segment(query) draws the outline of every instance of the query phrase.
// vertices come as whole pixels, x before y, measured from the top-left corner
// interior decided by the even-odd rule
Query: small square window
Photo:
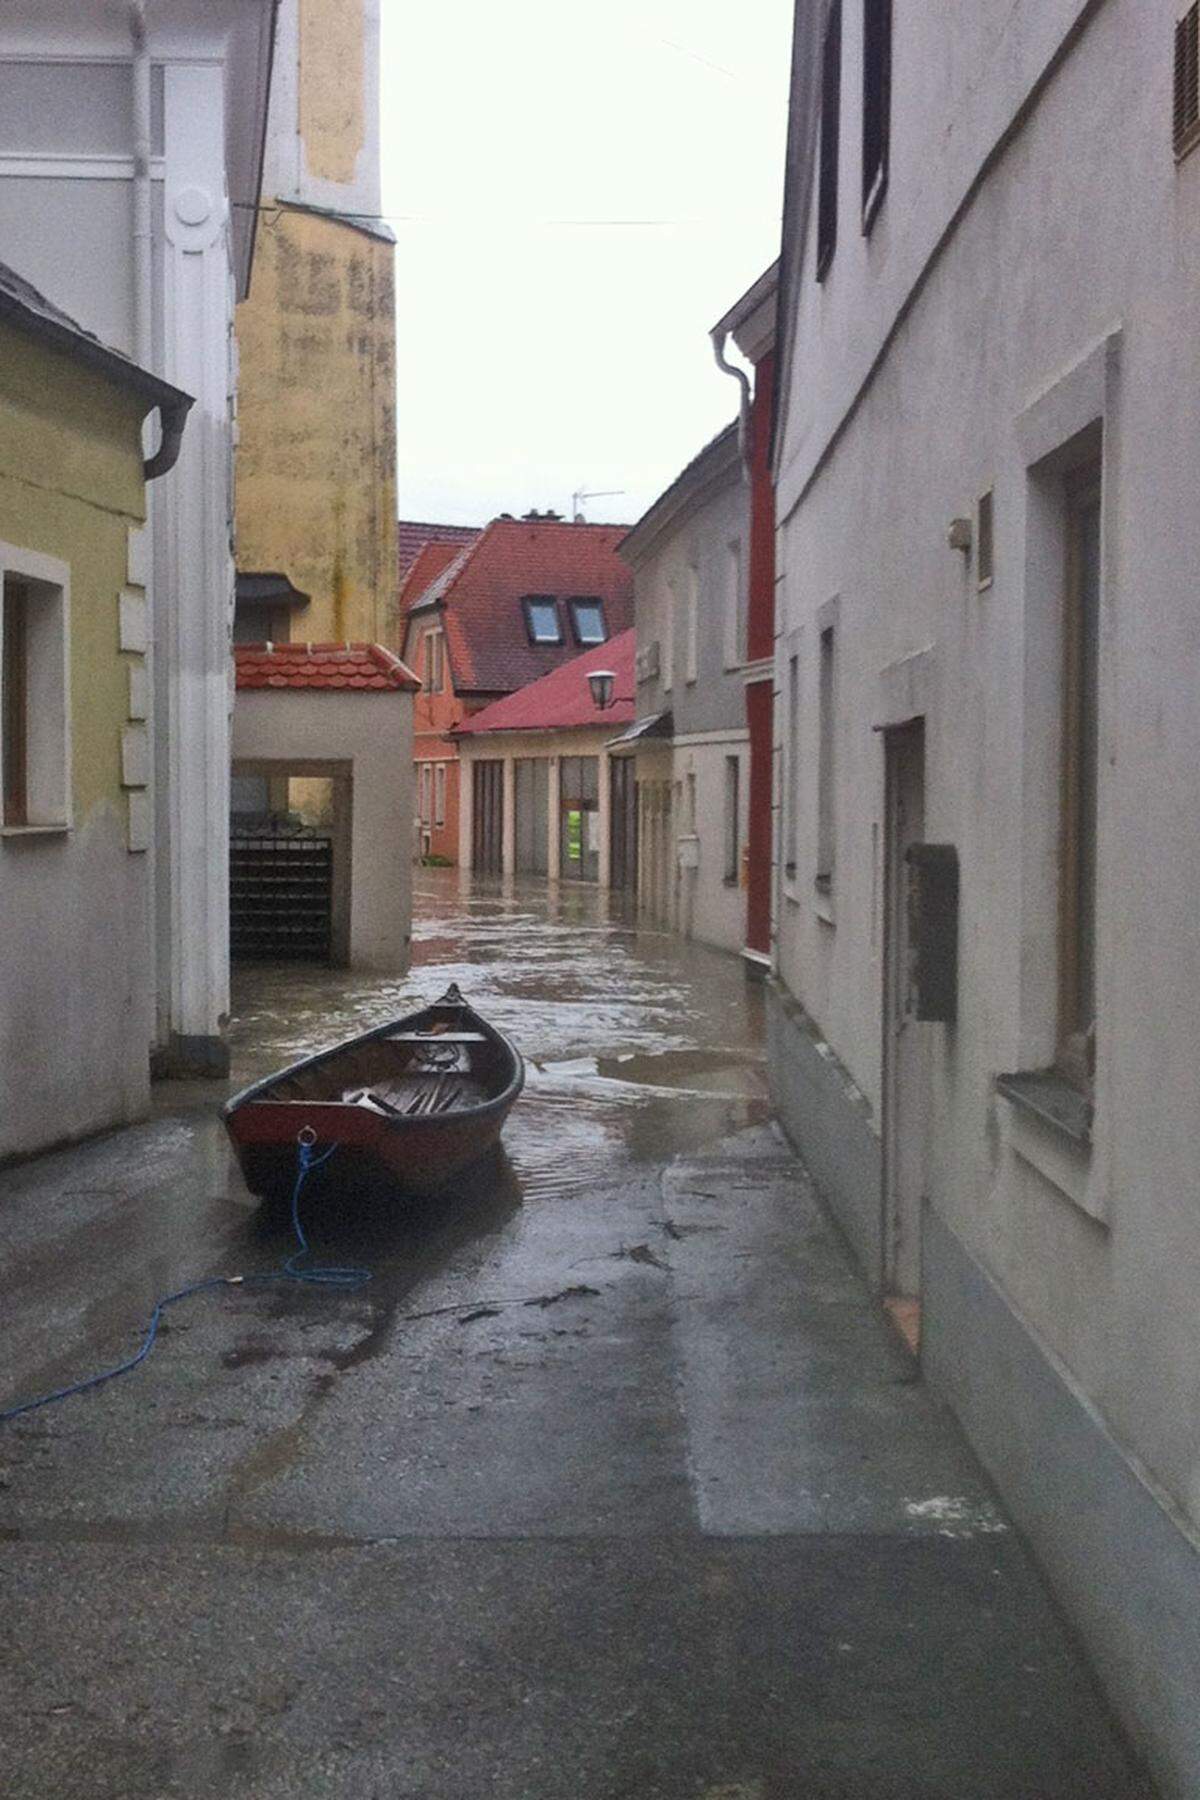
[[[569,601],[573,632],[577,642],[585,646],[603,643],[608,637],[602,600],[589,598],[579,598]]]
[[[542,645],[553,645],[563,643],[562,631],[557,602],[553,596],[526,596],[523,601],[528,632],[531,642]]]

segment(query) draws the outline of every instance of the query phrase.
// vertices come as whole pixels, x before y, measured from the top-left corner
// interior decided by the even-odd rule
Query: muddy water
[[[524,1200],[552,1199],[597,1179],[619,1177],[622,1164],[660,1160],[768,1116],[763,1058],[761,990],[745,976],[741,961],[638,924],[624,900],[584,888],[552,888],[543,883],[474,883],[454,870],[418,870],[414,898],[413,965],[408,977],[389,979],[294,965],[241,968],[235,972],[233,1045],[236,1075],[243,1081],[434,999],[454,980],[473,1004],[515,1040],[527,1060],[527,1087],[507,1126],[504,1142],[512,1174]]]

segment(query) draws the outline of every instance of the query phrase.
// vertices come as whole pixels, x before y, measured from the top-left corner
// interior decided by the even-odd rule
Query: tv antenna
[[[593,498],[612,497],[625,494],[626,490],[579,490],[572,494],[571,514],[574,523],[586,523],[582,509],[583,503]]]

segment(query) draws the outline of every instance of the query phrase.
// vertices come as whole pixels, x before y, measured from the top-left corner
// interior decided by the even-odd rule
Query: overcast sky
[[[700,447],[737,412],[737,387],[713,363],[706,331],[778,254],[792,0],[597,0],[586,6],[574,0],[383,0],[383,206],[397,231],[399,508],[401,516],[466,524],[535,506],[568,512],[576,488],[626,490],[585,506],[590,520],[633,521]]]

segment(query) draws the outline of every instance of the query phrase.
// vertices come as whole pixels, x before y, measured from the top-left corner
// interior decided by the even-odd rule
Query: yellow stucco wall
[[[306,171],[315,178],[342,183],[353,182],[365,134],[365,23],[360,5],[343,0],[299,0],[299,121]]]
[[[70,651],[73,807],[78,827],[102,800],[120,803],[120,734],[128,715],[128,666],[137,659],[118,649],[118,603],[127,575],[128,527],[145,519],[140,431],[143,403],[60,353],[0,324],[0,540],[59,559],[70,565]]]
[[[393,641],[395,630],[395,437],[394,246],[344,224],[284,207],[260,220],[251,295],[237,309],[240,372],[237,471],[237,563],[243,571],[281,571],[312,600],[296,618],[291,635],[305,639]]]

